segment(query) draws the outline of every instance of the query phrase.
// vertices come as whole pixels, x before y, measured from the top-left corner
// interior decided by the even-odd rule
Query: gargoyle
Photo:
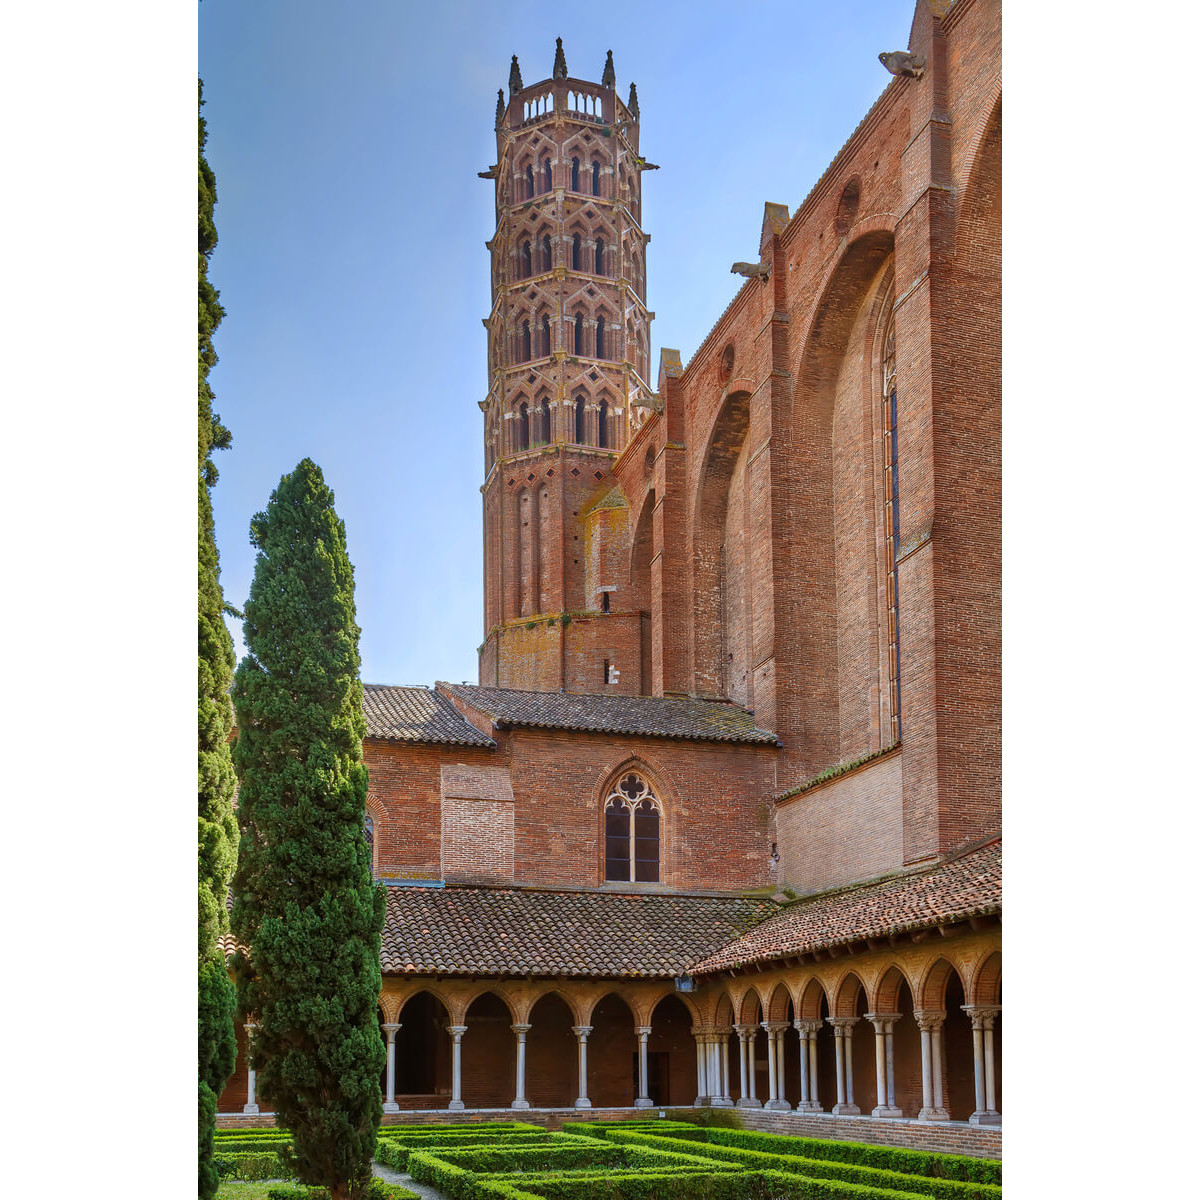
[[[891,52],[881,52],[878,56],[879,60],[888,72],[894,75],[901,75],[919,79],[924,75],[926,63],[924,58],[906,51],[893,51]]]
[[[769,277],[771,270],[771,264],[762,262],[758,263],[736,262],[731,267],[731,273],[738,274],[746,278],[760,278],[764,280]]]

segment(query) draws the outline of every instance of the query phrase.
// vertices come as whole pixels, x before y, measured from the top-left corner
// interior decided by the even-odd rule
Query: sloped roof
[[[431,744],[468,745],[494,747],[495,742],[464,719],[447,698],[433,689],[417,686],[392,686],[363,684],[363,710],[366,718],[368,736],[387,740]]]
[[[535,727],[682,739],[779,745],[776,733],[756,727],[752,712],[733,704],[689,698],[591,695],[527,691],[488,687],[439,683],[437,687],[457,696],[492,719],[500,727]]]
[[[993,914],[1001,911],[1002,853],[999,839],[983,847],[925,871],[802,899],[710,955],[698,959],[691,967],[692,973],[716,972],[844,944],[870,937],[881,937],[973,917]]]
[[[607,977],[670,977],[684,973],[692,961],[707,956],[775,912],[778,906],[771,900],[662,894],[628,894],[463,887],[433,888],[388,888],[386,925],[383,934],[382,967],[385,974],[553,975]]]

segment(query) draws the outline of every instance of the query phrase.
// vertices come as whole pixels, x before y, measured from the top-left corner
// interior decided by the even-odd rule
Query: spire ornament
[[[509,80],[509,85],[510,94],[523,90],[523,84],[516,53],[512,57]]]
[[[563,79],[567,78],[567,67],[561,37],[556,39],[556,50],[553,69],[553,78],[558,79]]]
[[[498,95],[495,119],[495,127],[499,128],[502,122],[505,110],[505,106],[503,89],[498,89]]]
[[[611,48],[608,50],[601,81],[603,87],[610,88],[615,87],[616,77]]]
[[[640,118],[640,111],[635,83],[631,83],[628,103],[627,107],[636,120]]]

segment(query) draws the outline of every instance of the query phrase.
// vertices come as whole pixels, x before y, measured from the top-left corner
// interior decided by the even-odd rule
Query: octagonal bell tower
[[[496,108],[497,163],[480,176],[495,180],[496,231],[487,245],[491,255],[492,305],[487,320],[489,386],[483,409],[485,445],[484,518],[485,640],[480,650],[480,683],[487,685],[575,692],[638,693],[641,674],[642,617],[630,600],[628,507],[612,475],[612,465],[637,428],[649,402],[649,321],[645,300],[646,245],[650,240],[641,227],[641,172],[655,168],[639,155],[639,109],[635,85],[626,104],[618,97],[611,50],[599,84],[569,77],[560,37],[551,78],[525,87],[514,55],[507,104],[501,91]]]

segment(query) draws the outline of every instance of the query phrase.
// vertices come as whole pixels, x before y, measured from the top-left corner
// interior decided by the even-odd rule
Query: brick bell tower
[[[485,640],[479,651],[481,685],[587,693],[636,694],[640,691],[643,616],[630,597],[628,505],[612,474],[612,465],[655,402],[648,387],[650,314],[645,305],[646,236],[641,227],[641,171],[655,168],[638,154],[639,108],[634,84],[626,104],[618,98],[611,50],[599,84],[569,77],[560,37],[551,78],[526,87],[513,55],[507,105],[501,90],[496,109],[497,163],[480,177],[495,180],[496,232],[490,242],[493,305],[487,319],[489,390],[483,402],[486,478],[482,486],[484,517]]]

